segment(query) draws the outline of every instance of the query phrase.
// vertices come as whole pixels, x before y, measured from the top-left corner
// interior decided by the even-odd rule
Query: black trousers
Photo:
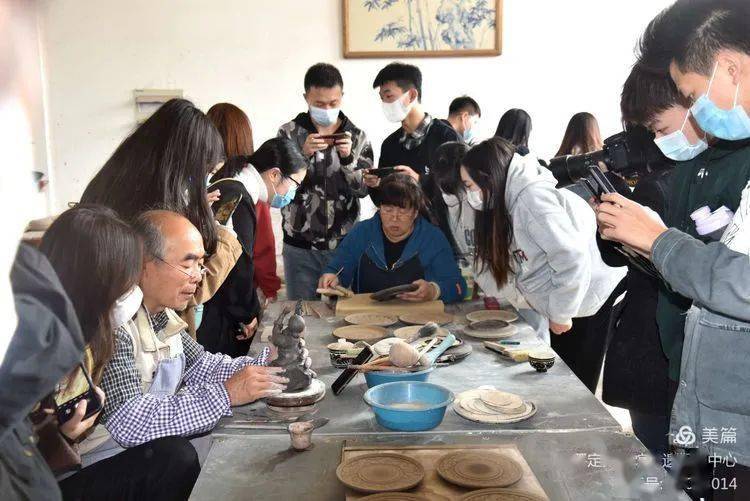
[[[112,457],[94,464],[61,481],[59,485],[65,500],[160,500],[184,500],[188,498],[200,471],[198,457],[194,448],[188,439],[181,437],[165,437],[126,450]]]
[[[570,368],[573,372],[587,387],[593,394],[596,390],[610,334],[610,321],[613,304],[616,298],[614,292],[607,300],[597,313],[589,317],[573,318],[571,330],[561,335],[550,333],[551,345],[554,350]]]

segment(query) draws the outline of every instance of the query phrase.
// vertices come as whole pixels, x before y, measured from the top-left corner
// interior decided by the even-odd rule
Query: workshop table
[[[446,443],[516,443],[551,499],[646,499],[642,490],[657,489],[656,499],[677,499],[660,465],[641,465],[636,471],[630,463],[648,456],[648,452],[638,440],[622,432],[620,425],[559,357],[548,373],[538,373],[528,364],[509,361],[483,347],[481,340],[463,336],[464,341],[472,345],[473,353],[463,360],[434,370],[428,380],[457,392],[486,385],[517,394],[537,405],[537,414],[519,423],[498,425],[478,423],[464,419],[449,408],[442,423],[433,430],[407,433],[389,430],[380,426],[362,397],[367,389],[363,375],[358,375],[338,397],[329,388],[341,371],[331,366],[326,345],[335,341],[332,330],[346,323],[329,312],[331,316],[306,316],[306,342],[318,376],[327,386],[327,395],[316,406],[315,416],[328,418],[330,423],[314,431],[312,449],[299,454],[289,449],[289,438],[286,430],[251,430],[230,428],[233,423],[263,411],[263,402],[235,409],[233,417],[223,418],[213,433],[214,443],[190,499],[294,499],[343,499],[344,490],[334,475],[344,442],[371,443],[385,442],[406,445]],[[465,313],[483,308],[481,301],[448,307],[456,316],[456,322],[445,327],[454,330],[465,324]],[[537,337],[528,325],[520,319],[515,324],[519,330],[512,340],[533,341]],[[274,305],[266,314],[266,324],[271,323],[285,303]],[[316,303],[316,310],[322,313],[327,309],[320,303]],[[589,465],[591,457],[601,459],[596,466]]]

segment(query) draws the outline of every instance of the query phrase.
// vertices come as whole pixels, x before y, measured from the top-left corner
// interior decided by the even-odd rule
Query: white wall
[[[319,60],[336,64],[345,80],[345,112],[369,134],[376,148],[393,127],[382,117],[379,101],[371,86],[374,75],[388,60],[343,60],[341,0],[42,0],[40,19],[48,93],[49,140],[57,209],[79,197],[85,185],[134,124],[133,88],[180,88],[204,111],[219,100],[236,103],[250,115],[257,141],[273,136],[278,126],[304,109],[302,81],[306,68]],[[478,100],[482,108],[481,136],[491,136],[502,113],[511,106],[525,108],[533,118],[532,147],[542,158],[555,154],[570,115],[587,110],[598,116],[604,137],[619,130],[619,92],[632,62],[636,39],[649,20],[672,0],[505,0],[503,55],[496,58],[408,59],[423,70],[425,109],[443,117],[452,98],[466,93]]]

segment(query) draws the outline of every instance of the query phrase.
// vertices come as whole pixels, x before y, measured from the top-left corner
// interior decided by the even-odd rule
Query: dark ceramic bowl
[[[537,371],[541,373],[545,372],[553,366],[555,362],[555,358],[553,354],[536,354],[536,356],[533,354],[529,354],[528,361],[531,366]]]

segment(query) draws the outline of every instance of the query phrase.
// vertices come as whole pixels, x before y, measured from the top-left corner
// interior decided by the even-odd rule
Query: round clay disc
[[[513,322],[518,320],[518,315],[513,312],[505,310],[479,310],[467,314],[466,317],[469,322],[474,322],[484,320],[503,320],[507,322]]]
[[[498,413],[493,415],[480,414],[466,409],[463,405],[464,398],[460,398],[457,395],[452,405],[454,411],[460,416],[471,421],[487,424],[509,424],[519,422],[527,419],[536,414],[537,408],[533,402],[524,402],[525,408],[523,412],[518,414],[512,415]]]
[[[350,326],[339,327],[332,332],[335,337],[344,338],[348,340],[373,342],[387,337],[388,332],[384,327],[369,325],[348,325]]]
[[[337,476],[344,485],[358,491],[371,493],[407,490],[419,484],[423,479],[425,474],[424,469],[420,463],[414,459],[403,455],[387,453],[375,453],[354,457],[339,465],[336,471]]]
[[[442,325],[450,323],[454,321],[454,316],[451,314],[442,312],[435,312],[433,313],[413,313],[400,315],[399,318],[403,323],[411,325],[418,325],[422,326],[430,322],[433,322],[439,325]]]
[[[396,317],[389,315],[377,313],[354,313],[343,318],[347,323],[355,325],[371,325],[385,327],[392,325],[399,321]]]
[[[486,404],[497,407],[507,406],[513,404],[517,399],[520,403],[520,398],[513,394],[496,390],[482,390],[479,394],[479,398]]]
[[[519,481],[523,474],[520,465],[516,462],[500,454],[486,451],[478,452],[459,451],[447,454],[440,459],[436,466],[436,471],[444,480],[460,486],[472,488],[495,487],[506,487]]]
[[[546,501],[546,499],[517,489],[491,488],[487,488],[470,492],[458,498],[458,501]]]
[[[402,492],[388,492],[382,493],[374,494],[359,498],[359,501],[432,501],[426,497],[417,494]]]

